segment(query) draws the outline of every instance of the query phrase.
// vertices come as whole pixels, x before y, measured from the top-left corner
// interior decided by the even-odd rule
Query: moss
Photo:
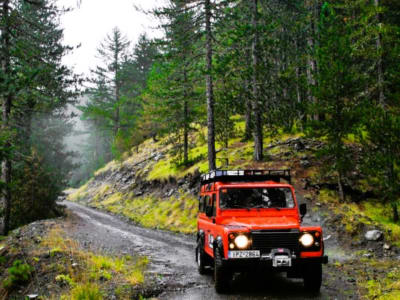
[[[341,221],[344,225],[347,232],[351,234],[355,234],[359,233],[360,229],[363,225],[380,227],[384,230],[387,241],[399,247],[400,247],[400,225],[393,222],[391,218],[391,212],[390,205],[382,203],[376,200],[371,199],[367,199],[363,202],[359,204],[353,203],[340,203],[338,197],[337,192],[325,189],[321,189],[318,199],[321,202],[327,204],[332,211],[337,215],[342,215]]]
[[[106,199],[101,202],[101,205],[104,206],[112,205],[114,204],[122,201],[124,196],[122,193],[118,192],[116,192],[107,197]]]
[[[98,169],[94,174],[94,176],[98,176],[109,171],[114,171],[120,167],[121,165],[121,163],[115,160],[108,162],[103,168]]]
[[[97,192],[93,198],[93,202],[94,201],[96,202],[101,200],[107,193],[111,188],[111,186],[107,184],[103,184],[97,191]]]
[[[400,269],[396,261],[386,260],[371,260],[364,262],[365,266],[362,271],[358,273],[358,278],[357,283],[361,291],[363,291],[365,298],[371,299],[392,300],[399,299],[400,295]]]
[[[88,194],[88,188],[90,184],[93,180],[92,179],[87,182],[87,183],[83,185],[78,189],[74,190],[75,191],[68,195],[67,199],[70,201],[74,202],[78,202],[84,198],[86,198]]]
[[[171,197],[168,199],[161,199],[156,197],[150,196],[135,198],[131,195],[127,194],[115,193],[101,203],[93,203],[96,207],[104,208],[110,212],[123,215],[129,218],[133,221],[145,227],[162,229],[184,233],[195,233],[197,226],[197,213],[198,201],[193,195],[186,194],[181,191],[177,197]]]

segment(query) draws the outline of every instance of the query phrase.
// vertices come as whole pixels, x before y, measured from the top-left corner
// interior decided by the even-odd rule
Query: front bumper
[[[252,270],[257,269],[270,269],[275,270],[278,272],[282,272],[291,270],[296,269],[303,269],[301,268],[310,264],[328,264],[328,256],[320,256],[322,257],[298,258],[292,258],[292,267],[273,267],[272,262],[272,258],[268,257],[252,258],[247,258],[243,259],[243,258],[236,259],[228,258],[230,259],[223,258],[223,266],[233,270],[244,271],[250,269]]]

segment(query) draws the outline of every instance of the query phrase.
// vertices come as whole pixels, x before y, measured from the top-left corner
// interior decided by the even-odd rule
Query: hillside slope
[[[200,173],[207,171],[207,148],[204,139],[205,133],[200,130],[191,136],[191,149],[189,155],[191,166],[180,166],[168,136],[157,141],[147,140],[131,153],[126,155],[119,161],[113,161],[95,173],[95,176],[79,189],[70,191],[69,200],[83,203],[87,205],[125,216],[133,221],[146,227],[158,228],[185,233],[194,233],[196,229],[197,200]],[[253,147],[251,142],[242,142],[239,137],[242,127],[240,121],[237,126],[237,137],[231,138],[228,151],[217,146],[219,167],[233,169],[276,169],[291,168],[293,182],[300,200],[308,203],[310,210],[319,215],[319,219],[327,225],[332,225],[342,238],[357,246],[365,246],[364,234],[369,230],[378,229],[383,232],[387,243],[400,246],[400,226],[390,221],[390,207],[386,207],[374,198],[370,188],[356,170],[345,187],[348,197],[346,203],[339,202],[333,177],[324,171],[324,158],[315,154],[323,145],[322,141],[307,138],[300,134],[287,134],[281,133],[272,138],[264,138],[266,160],[257,163],[252,160]],[[228,160],[229,166],[220,166],[222,161],[225,165]]]
[[[309,213],[306,220],[318,223],[323,226],[328,242],[327,252],[333,260],[335,267],[349,275],[358,287],[362,296],[387,299],[399,294],[400,287],[395,284],[400,278],[400,274],[396,268],[400,255],[400,226],[391,222],[390,208],[382,204],[379,198],[373,198],[374,193],[356,170],[345,188],[348,196],[345,203],[339,202],[335,184],[330,174],[324,172],[324,158],[315,154],[323,145],[322,141],[307,138],[299,134],[280,134],[273,139],[265,138],[266,160],[259,163],[252,162],[252,142],[241,142],[239,137],[230,140],[229,152],[220,150],[219,157],[229,161],[229,169],[270,168],[275,169],[290,168],[299,201],[308,203]],[[190,159],[193,165],[182,167],[175,163],[174,150],[166,136],[159,141],[147,140],[130,154],[126,154],[121,161],[113,161],[98,171],[92,179],[77,190],[70,190],[68,200],[79,202],[83,204],[120,215],[142,226],[161,229],[193,235],[196,231],[197,199],[200,173],[207,170],[206,144],[204,140],[204,131],[191,135],[191,144]],[[378,240],[368,240],[365,235],[370,230],[377,230],[382,234]],[[394,272],[382,272],[390,267]]]

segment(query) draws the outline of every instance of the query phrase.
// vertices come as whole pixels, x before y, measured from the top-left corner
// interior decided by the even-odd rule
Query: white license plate
[[[260,251],[258,250],[250,250],[248,251],[228,251],[228,258],[256,258],[260,257]]]
[[[275,256],[273,259],[273,267],[291,267],[291,258],[290,258],[286,256]]]

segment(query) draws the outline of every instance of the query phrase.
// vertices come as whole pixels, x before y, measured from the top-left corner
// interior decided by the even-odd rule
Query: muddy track
[[[227,295],[219,295],[215,293],[211,274],[202,276],[197,273],[194,257],[195,237],[169,233],[169,232],[147,229],[131,224],[118,217],[74,203],[66,201],[61,203],[66,206],[71,213],[73,225],[69,232],[72,237],[76,239],[86,248],[103,251],[119,255],[133,255],[137,254],[149,256],[151,262],[149,272],[154,273],[158,289],[163,292],[157,298],[162,299],[209,299],[340,299],[356,299],[355,292],[355,285],[341,275],[331,263],[324,267],[324,279],[320,295],[312,296],[303,291],[302,280],[287,279],[281,276],[269,276],[265,274],[254,274],[236,275],[231,286],[231,292]]]

